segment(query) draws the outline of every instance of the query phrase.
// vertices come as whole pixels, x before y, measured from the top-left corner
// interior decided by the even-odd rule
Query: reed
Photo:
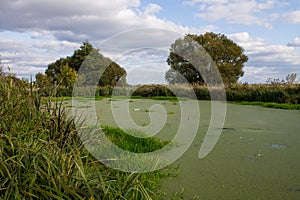
[[[51,101],[51,98],[43,98],[32,88],[13,76],[0,76],[0,192],[0,199],[90,199],[160,199],[162,196],[158,183],[163,174],[161,171],[142,174],[121,172],[108,168],[89,154],[81,142],[74,126],[74,120],[67,117],[66,112],[60,103]],[[147,146],[149,142],[144,142],[142,147],[136,148],[136,152],[142,152],[154,148],[158,148],[164,144],[157,140],[151,140],[151,145]],[[118,142],[117,131],[108,128],[108,134]],[[129,143],[132,139],[122,135],[122,145],[130,147]]]

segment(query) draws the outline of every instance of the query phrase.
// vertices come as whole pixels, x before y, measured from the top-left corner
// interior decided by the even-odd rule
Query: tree
[[[243,69],[244,63],[248,61],[248,57],[244,53],[243,48],[238,45],[224,35],[222,34],[216,34],[211,32],[203,35],[196,35],[188,34],[182,39],[178,39],[171,45],[170,52],[167,62],[170,68],[165,75],[165,79],[171,84],[183,82],[183,76],[190,84],[204,84],[203,78],[199,72],[189,61],[173,52],[177,49],[186,47],[185,39],[190,38],[197,42],[210,55],[212,59],[215,63],[220,73],[225,84],[229,84],[236,83],[240,77],[242,77],[244,73],[242,69]],[[202,60],[203,53],[196,58]],[[201,66],[204,69],[210,66]],[[203,64],[207,64],[207,62],[202,62]]]
[[[126,84],[126,71],[116,63],[112,61],[107,57],[106,57],[99,53],[99,50],[95,49],[94,48],[84,60],[81,65],[80,73],[78,75],[78,79],[80,79],[80,86],[94,86],[96,82],[99,86],[114,86],[118,83],[122,85]],[[78,80],[76,83],[78,84]]]
[[[79,49],[74,51],[73,55],[71,56],[67,62],[68,62],[69,66],[73,68],[76,72],[78,72],[83,62],[90,53],[94,50],[99,52],[99,49],[95,49],[88,41],[85,41],[80,47]]]
[[[62,80],[62,77],[69,77],[69,75],[66,76],[66,71],[73,73],[67,68],[71,68],[77,75],[83,63],[84,64],[86,71],[79,76],[80,82],[85,85],[94,85],[94,80],[99,80],[98,85],[105,86],[113,86],[119,81],[126,83],[126,73],[125,69],[121,68],[118,64],[112,61],[108,58],[99,53],[100,50],[95,48],[87,41],[81,45],[79,49],[74,51],[73,55],[65,58],[61,58],[52,63],[48,65],[46,72],[47,76],[53,85],[55,81],[59,82],[58,79]],[[102,74],[101,78],[99,77],[101,69],[99,68],[107,68]],[[65,83],[69,86],[64,85],[67,87],[70,87],[69,83]],[[68,80],[72,82],[71,79]]]
[[[69,88],[72,87],[75,82],[77,75],[76,71],[74,69],[70,68],[68,64],[67,64],[63,66],[62,66],[60,70],[60,74],[58,74],[57,79],[58,86],[59,85],[61,85],[67,87],[65,88]]]
[[[119,85],[123,85],[122,86],[126,85],[126,77],[125,79],[126,72],[123,68],[119,67],[119,65],[114,62],[112,62],[106,69],[103,74],[100,80],[99,81],[98,85],[100,86],[104,86],[108,85],[111,86],[115,86],[119,81]]]
[[[66,65],[69,62],[70,58],[71,57],[67,57],[65,58],[61,58],[57,60],[53,63],[49,64],[47,69],[46,70],[46,75],[49,79],[52,85],[54,85],[56,81],[57,83],[57,78],[58,74],[60,74],[61,67]]]

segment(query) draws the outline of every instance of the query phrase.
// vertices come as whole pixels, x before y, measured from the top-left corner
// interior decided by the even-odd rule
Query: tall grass
[[[74,125],[73,119],[68,119],[65,111],[60,104],[51,102],[50,98],[42,103],[40,96],[32,89],[13,76],[0,76],[0,123],[0,199],[8,200],[9,199],[158,199],[163,195],[158,186],[159,178],[164,175],[161,171],[142,174],[120,172],[109,168],[93,158],[85,149],[78,137]],[[158,148],[163,144],[156,140],[149,146],[154,146]],[[118,138],[111,129],[109,132],[114,138]],[[145,151],[141,146],[135,150],[138,152]],[[145,142],[144,147],[150,145]]]

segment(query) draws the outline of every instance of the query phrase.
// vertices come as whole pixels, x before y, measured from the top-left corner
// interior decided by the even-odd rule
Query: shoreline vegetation
[[[0,111],[0,199],[93,199],[161,199],[164,195],[159,186],[159,182],[162,177],[175,175],[177,173],[175,169],[169,168],[153,172],[140,174],[136,173],[127,173],[114,170],[97,161],[84,147],[77,134],[74,123],[74,119],[69,119],[61,103],[57,101],[54,103],[41,98],[41,96],[31,87],[27,84],[13,76],[0,76],[0,100],[1,104]],[[137,152],[149,152],[166,144],[158,139],[148,138],[144,139],[141,145],[135,144],[132,137],[128,137],[118,129],[110,127],[106,127],[106,134],[113,138],[121,148],[133,149]]]
[[[124,97],[133,99],[146,98],[157,100],[167,100],[176,101],[179,99],[183,100],[193,98],[193,92],[198,100],[211,100],[210,93],[214,92],[217,97],[222,95],[223,89],[225,89],[226,101],[230,103],[234,103],[246,105],[254,105],[279,109],[300,110],[300,84],[236,84],[228,86],[224,88],[211,88],[210,91],[207,87],[199,85],[193,85],[192,87],[185,85],[170,85],[155,84],[151,85],[135,86],[113,87],[104,87],[90,88],[90,91],[83,87],[84,94],[78,96],[89,96],[97,100],[103,99],[104,97],[111,98],[112,96],[115,98],[120,98]],[[71,99],[73,88],[58,87],[56,90],[56,95],[58,99]],[[52,86],[48,88],[43,88],[38,90],[39,95],[46,97],[55,90]]]
[[[260,106],[268,108],[278,109],[291,110],[300,110],[300,104],[288,104],[284,103],[284,104],[269,102],[249,102],[244,101],[240,102],[230,102],[230,103],[242,105],[247,105]]]
[[[293,110],[300,110],[300,104],[277,103],[271,102],[258,102],[240,101],[227,101],[227,103],[229,103],[241,105],[246,105],[259,106],[263,107],[276,109]],[[125,98],[136,99],[145,99],[160,100],[164,100],[173,101],[175,102],[179,100],[183,101],[184,100],[188,100],[188,98],[181,98],[177,99],[176,97],[164,96],[151,97],[133,96],[129,97],[129,96],[116,96],[112,98],[119,99]],[[51,101],[56,101],[58,102],[72,100],[72,97],[56,97],[58,98],[53,97],[52,96]],[[102,100],[106,97],[98,97],[100,96],[93,98],[90,99],[98,100]],[[84,99],[81,100],[84,101]]]

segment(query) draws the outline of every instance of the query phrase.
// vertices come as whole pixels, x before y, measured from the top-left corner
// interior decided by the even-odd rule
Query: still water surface
[[[180,165],[180,172],[178,176],[164,179],[161,184],[163,190],[168,194],[179,192],[184,188],[184,199],[192,199],[196,196],[200,199],[271,199],[300,199],[300,111],[295,111],[281,110],[251,106],[227,104],[227,113],[225,125],[222,129],[222,134],[218,142],[211,153],[203,159],[198,159],[198,154],[208,127],[210,119],[210,102],[206,101],[199,101],[201,119],[199,125],[198,133],[194,141],[188,150],[173,165]],[[171,140],[177,132],[180,121],[180,110],[179,103],[169,101],[147,100],[129,100],[129,111],[134,122],[141,126],[147,126],[150,122],[149,113],[157,111],[150,109],[152,105],[158,104],[164,107],[167,114],[167,119],[162,130],[156,135],[165,140]],[[97,113],[102,125],[108,125],[117,126],[111,113],[111,108],[118,109],[117,104],[111,106],[111,99],[103,99],[105,100],[95,102]],[[186,134],[189,135],[189,130],[186,130]]]

